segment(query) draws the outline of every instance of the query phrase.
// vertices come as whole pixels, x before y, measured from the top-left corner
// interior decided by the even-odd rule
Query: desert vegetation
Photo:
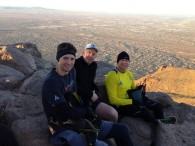
[[[55,58],[56,46],[61,42],[68,41],[74,44],[78,50],[78,56],[80,56],[85,45],[90,42],[94,42],[98,47],[100,51],[96,61],[102,61],[111,65],[116,64],[116,57],[119,52],[123,50],[128,52],[131,58],[130,69],[135,74],[135,78],[139,78],[149,73],[155,72],[160,66],[164,65],[184,68],[195,69],[195,17],[189,17],[158,16],[128,15],[105,14],[101,13],[68,12],[51,10],[37,9],[34,10],[22,9],[23,8],[15,10],[5,9],[0,9],[1,13],[0,14],[0,45],[4,45],[25,42],[36,44],[44,59],[55,62]]]

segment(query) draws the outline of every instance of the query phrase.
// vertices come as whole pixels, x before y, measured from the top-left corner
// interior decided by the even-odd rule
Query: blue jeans
[[[72,146],[87,146],[87,144],[84,136],[80,134],[77,132],[70,130],[66,130],[56,135],[51,137],[50,140],[51,143],[57,146],[67,146],[65,145]],[[98,138],[99,140],[96,140],[96,142],[95,146],[108,146],[108,144],[102,141],[99,141],[101,140],[105,140],[112,127],[113,123],[108,121],[103,121],[101,127],[101,128],[98,134]]]

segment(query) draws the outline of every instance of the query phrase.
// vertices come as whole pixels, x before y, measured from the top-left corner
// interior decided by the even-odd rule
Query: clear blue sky
[[[153,14],[162,14],[183,15],[195,15],[195,0],[0,0],[0,6],[23,6],[32,7],[37,6],[47,8],[66,10],[92,11],[105,12],[122,12],[126,13],[128,12],[132,13]]]

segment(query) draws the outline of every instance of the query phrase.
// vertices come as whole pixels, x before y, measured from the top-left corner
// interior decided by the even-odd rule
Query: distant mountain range
[[[42,13],[55,12],[53,11],[58,12],[64,12],[61,10],[52,9],[48,9],[41,7],[18,7],[4,6],[0,6],[0,12],[23,12],[30,13],[28,12],[33,13],[31,12],[36,13],[40,13],[40,12]]]

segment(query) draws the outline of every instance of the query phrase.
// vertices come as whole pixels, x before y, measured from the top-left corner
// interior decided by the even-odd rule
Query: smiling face
[[[121,59],[117,64],[117,69],[121,72],[125,72],[128,67],[129,67],[129,63],[130,63],[128,59]]]
[[[61,75],[63,76],[69,73],[69,72],[73,67],[75,62],[75,58],[77,58],[73,55],[71,54],[67,54],[65,55],[64,55],[60,58],[56,68],[56,72]]]
[[[95,59],[97,57],[97,53],[96,49],[90,48],[91,49],[86,49],[83,53],[83,57],[87,64],[91,64]]]

